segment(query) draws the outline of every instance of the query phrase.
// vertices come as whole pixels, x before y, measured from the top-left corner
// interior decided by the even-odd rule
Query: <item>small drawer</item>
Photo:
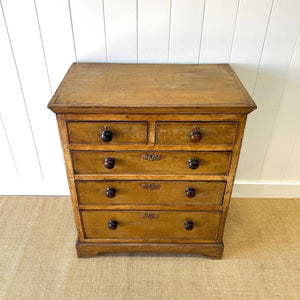
[[[112,205],[119,204],[134,205],[138,204],[145,205],[208,205],[217,206],[222,205],[222,202],[226,183],[214,181],[209,182],[201,181],[77,181],[76,186],[79,204],[95,204]]]
[[[199,174],[206,175],[223,175],[227,174],[230,162],[231,152],[214,152],[186,151],[188,152],[162,151],[143,152],[135,151],[71,151],[74,170],[75,174],[173,174],[180,174],[195,175]]]
[[[237,126],[237,122],[156,122],[156,143],[164,145],[210,145],[233,144],[235,139],[236,130]]]
[[[112,144],[116,145],[119,144],[147,144],[147,122],[67,122],[68,133],[69,139],[69,143],[76,143],[80,144],[84,143],[91,144],[97,144],[101,145]]]
[[[199,212],[199,211],[194,212],[164,211],[108,211],[86,210],[82,210],[81,215],[85,238],[90,239],[135,239],[163,241],[165,239],[193,239],[214,241],[216,237],[220,216],[220,212],[216,211]]]

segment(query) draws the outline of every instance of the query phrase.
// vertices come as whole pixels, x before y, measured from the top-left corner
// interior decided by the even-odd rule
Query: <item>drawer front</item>
[[[220,216],[220,212],[197,212],[159,211],[94,211],[82,210],[81,215],[83,225],[85,238],[92,239],[177,239],[186,239],[215,240]]]
[[[68,122],[67,124],[69,139],[69,143],[74,143],[103,144],[115,144],[147,144],[147,122]],[[111,131],[111,139],[109,142],[110,137],[105,139],[105,135],[107,131]],[[101,137],[103,133],[104,137],[102,138],[106,141],[103,141]]]
[[[193,175],[202,174],[213,175],[211,174],[222,175],[227,174],[230,160],[230,152],[173,152],[169,151],[161,152],[155,151],[151,152],[127,151],[71,151],[74,169],[74,172],[78,174],[189,174]],[[106,169],[105,165],[111,167]]]
[[[157,122],[156,127],[156,143],[166,145],[190,145],[221,144],[233,144],[235,139],[236,130],[237,126],[237,122]]]
[[[210,182],[192,181],[111,181],[77,181],[76,186],[79,204],[103,204],[108,205],[123,204],[166,205],[213,205],[217,206],[222,204],[223,195],[226,183],[212,181]]]

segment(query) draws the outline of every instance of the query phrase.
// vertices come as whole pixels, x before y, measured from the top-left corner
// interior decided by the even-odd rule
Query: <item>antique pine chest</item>
[[[65,162],[78,236],[77,253],[79,257],[90,257],[102,252],[176,252],[197,253],[213,258],[221,258],[223,250],[222,240],[247,114],[257,107],[229,65],[225,64],[203,65],[168,65],[73,63],[47,107],[56,113]]]

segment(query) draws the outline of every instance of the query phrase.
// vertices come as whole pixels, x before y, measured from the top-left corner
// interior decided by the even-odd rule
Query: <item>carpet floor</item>
[[[211,260],[198,255],[168,254],[105,254],[95,258],[77,259],[75,248],[76,234],[69,197],[0,197],[0,299],[154,299],[300,299],[300,199],[232,199],[224,235],[225,250],[222,260]]]

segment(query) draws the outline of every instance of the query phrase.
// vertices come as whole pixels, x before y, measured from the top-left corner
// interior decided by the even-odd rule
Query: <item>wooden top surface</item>
[[[255,109],[256,105],[231,68],[228,64],[208,64],[200,65],[170,64],[113,64],[91,63],[73,63],[59,87],[53,96],[48,106],[54,113],[160,113],[177,112],[200,113],[248,113]]]

